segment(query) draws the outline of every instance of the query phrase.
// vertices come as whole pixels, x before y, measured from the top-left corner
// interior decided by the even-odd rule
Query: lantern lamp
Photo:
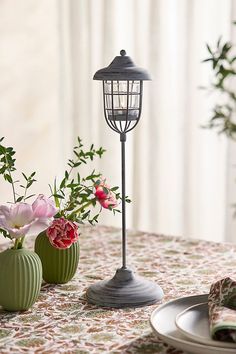
[[[116,56],[109,66],[99,70],[95,74],[93,79],[103,81],[103,93],[104,113],[106,121],[109,127],[120,135],[121,149],[121,166],[122,220],[122,266],[116,272],[112,279],[100,281],[90,286],[87,290],[86,296],[89,303],[95,304],[101,306],[120,308],[127,307],[138,307],[153,304],[162,299],[163,295],[163,291],[159,285],[135,275],[131,269],[127,267],[126,252],[126,203],[125,199],[126,195],[125,186],[125,150],[126,134],[133,129],[137,125],[141,115],[142,106],[143,80],[151,80],[147,71],[141,68],[136,67],[131,58],[127,56],[125,50],[120,50],[120,56]]]

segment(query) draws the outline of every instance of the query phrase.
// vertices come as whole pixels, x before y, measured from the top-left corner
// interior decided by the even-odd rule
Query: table
[[[150,314],[158,304],[144,308],[130,309],[119,309],[99,308],[93,305],[88,305],[85,300],[85,290],[88,286],[96,281],[113,275],[117,267],[120,267],[120,245],[121,231],[117,228],[100,226],[98,227],[83,227],[80,240],[81,250],[80,264],[75,279],[64,285],[52,285],[44,284],[37,302],[29,311],[21,313],[10,313],[0,310],[0,353],[74,353],[78,354],[103,353],[182,354],[182,351],[169,347],[152,334],[149,323]],[[210,284],[216,280],[226,276],[236,277],[236,245],[215,243],[154,234],[137,231],[128,231],[128,262],[140,275],[157,282],[161,285],[165,293],[164,302],[185,295],[208,293]],[[28,247],[33,248],[33,239],[28,239]],[[1,244],[1,251],[5,247]]]

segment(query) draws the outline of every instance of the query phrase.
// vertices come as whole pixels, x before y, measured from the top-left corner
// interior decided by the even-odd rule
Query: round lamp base
[[[86,294],[88,302],[99,306],[108,307],[122,308],[129,307],[140,307],[150,305],[155,303],[161,300],[164,294],[160,286],[150,281],[134,276],[133,272],[126,268],[119,268],[113,278],[109,280],[100,281],[94,284],[89,287]]]

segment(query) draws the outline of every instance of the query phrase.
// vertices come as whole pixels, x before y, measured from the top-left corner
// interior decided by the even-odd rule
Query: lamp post
[[[114,307],[118,308],[127,307],[138,307],[152,304],[160,300],[163,296],[163,292],[159,285],[153,282],[146,280],[134,275],[131,269],[127,268],[126,257],[126,221],[125,198],[126,194],[125,189],[125,150],[126,134],[133,129],[137,125],[140,118],[142,106],[143,80],[150,80],[150,76],[146,70],[136,67],[130,57],[126,56],[125,50],[121,50],[120,56],[116,56],[112,62],[108,67],[98,70],[95,74],[93,79],[103,81],[103,89],[104,113],[106,121],[109,127],[120,135],[121,149],[121,169],[122,191],[122,267],[118,269],[112,279],[98,282],[90,286],[87,291],[87,298],[88,302],[102,306]]]

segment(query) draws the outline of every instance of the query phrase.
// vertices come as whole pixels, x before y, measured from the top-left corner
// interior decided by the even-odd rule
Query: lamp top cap
[[[144,69],[137,67],[129,56],[126,55],[126,52],[123,48],[120,52],[120,56],[116,56],[113,60],[110,65],[97,71],[92,79],[97,80],[151,80],[151,78],[148,72]]]

